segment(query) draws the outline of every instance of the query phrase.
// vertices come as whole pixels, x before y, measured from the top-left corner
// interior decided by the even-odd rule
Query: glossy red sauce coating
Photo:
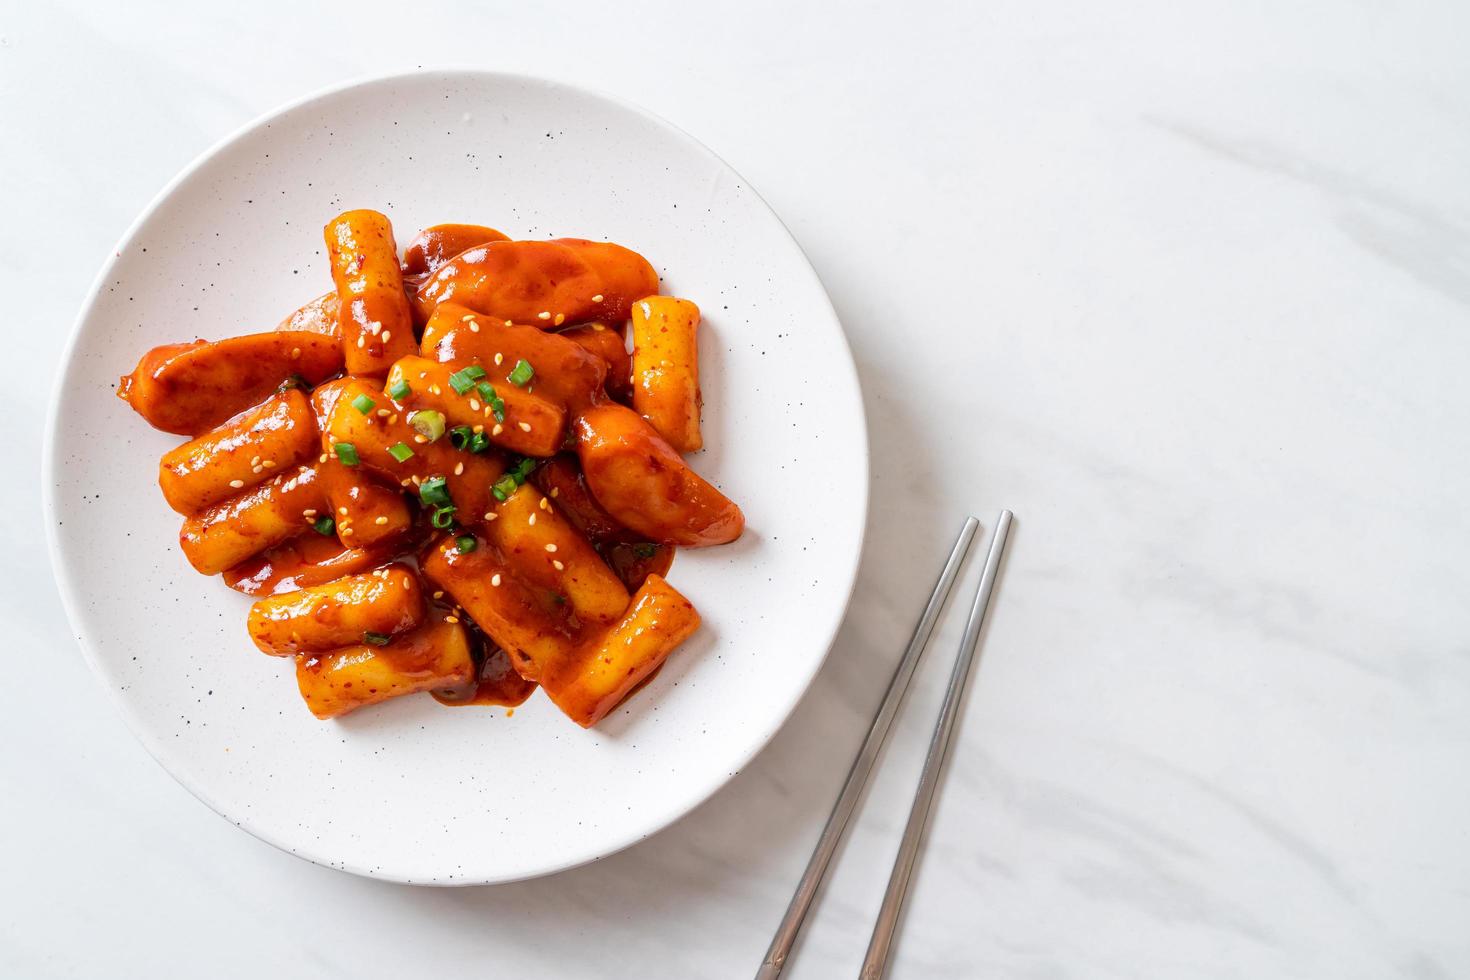
[[[442,224],[425,228],[416,235],[406,247],[402,264],[404,275],[422,277],[433,272],[450,260],[469,249],[498,241],[507,241],[508,237],[497,230],[486,226],[469,224]]]
[[[311,532],[301,534],[227,569],[222,575],[227,586],[246,595],[259,596],[286,593],[329,582],[376,567],[395,556],[399,550],[392,544],[375,548],[345,548],[334,536]]]
[[[475,683],[459,689],[432,692],[435,699],[446,706],[464,706],[473,705],[514,707],[526,701],[538,686],[534,683],[523,678],[515,670],[505,651],[493,646],[481,661]]]
[[[547,241],[501,241],[467,250],[440,267],[417,290],[414,299],[416,321],[425,323],[437,305],[451,301],[497,319],[536,325],[544,330],[597,320],[625,321],[633,301],[658,291],[657,274],[643,256],[621,246],[578,239],[563,239]]]

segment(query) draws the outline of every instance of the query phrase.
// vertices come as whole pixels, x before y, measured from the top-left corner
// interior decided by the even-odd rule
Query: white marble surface
[[[841,13],[819,4],[427,4],[417,13],[359,2],[344,21],[296,4],[89,5],[7,2],[0,6],[0,281],[8,298],[10,453],[24,475],[4,489],[3,526],[16,556],[0,583],[13,633],[0,698],[0,976],[293,976],[398,977],[467,970],[494,976],[741,977],[753,972],[961,513],[1012,507],[1020,522],[901,940],[894,977],[1446,978],[1470,974],[1470,518],[1470,67],[1465,4],[1101,4],[867,5]],[[748,769],[696,813],[647,843],[583,870],[520,885],[446,892],[391,886],[307,865],[234,830],[178,787],[130,738],[72,642],[46,567],[36,477],[48,384],[76,308],[109,247],[158,188],[206,145],[272,105],[345,78],[418,64],[483,66],[553,74],[642,103],[704,139],[763,191],[811,255],[849,329],[871,410],[874,504],[856,600],[830,661],[792,722]],[[878,902],[958,624],[943,631],[790,976],[852,976]]]

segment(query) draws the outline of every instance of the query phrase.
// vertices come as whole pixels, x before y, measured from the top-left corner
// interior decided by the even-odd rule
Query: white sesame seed
[[[604,298],[602,294],[597,294],[592,297],[592,302],[597,303],[603,302]]]
[[[299,359],[301,355],[301,351],[299,347],[293,347],[290,353],[292,360]]]
[[[555,569],[559,571],[564,570],[564,564],[559,560],[553,560],[552,564]]]
[[[376,413],[378,417],[387,418],[392,414],[387,408],[378,409]]]
[[[478,333],[480,328],[477,322],[471,322],[469,328],[472,333]]]
[[[245,485],[243,479],[236,479],[230,481],[230,486],[237,489],[241,488]]]
[[[272,468],[276,465],[274,461],[269,459],[265,459],[261,465],[266,468]]]
[[[352,527],[339,527],[339,532],[342,537],[350,536],[354,533]]]
[[[348,515],[348,509],[345,507],[339,507],[338,510],[339,515],[344,516]]]
[[[501,575],[497,573],[492,576],[491,581],[491,585],[494,587],[499,587],[501,583]]]
[[[546,498],[542,497],[537,505],[541,508],[539,509],[550,511],[550,506]]]
[[[596,332],[605,331],[607,328],[601,322],[595,322],[591,324],[592,331]]]
[[[251,465],[254,466],[260,465],[261,461],[261,458],[258,454],[251,459]]]
[[[471,411],[479,411],[482,409],[478,399],[470,398],[468,403]]]
[[[494,364],[498,366],[502,364],[504,359],[502,353],[498,352],[493,357]]]
[[[391,331],[385,329],[382,333],[381,338],[386,344],[391,338]]]
[[[313,519],[317,516],[318,512],[316,509],[305,509],[303,512],[303,516],[308,519]]]
[[[566,320],[564,314],[558,313],[554,317],[554,325],[559,326]]]
[[[545,550],[549,553],[555,553],[557,550],[557,546],[553,543],[549,543],[545,545]]]
[[[493,428],[491,432],[492,436],[496,436],[500,435],[503,431],[503,425],[497,423]]]
[[[429,385],[429,392],[436,396],[442,395],[442,389],[437,384]]]
[[[542,320],[546,320],[551,319],[551,313],[548,311],[543,311],[539,313],[538,312],[537,317]]]
[[[524,432],[530,432],[532,428],[530,424],[524,421],[522,421],[517,423],[519,428]]]
[[[396,425],[398,421],[399,417],[397,413],[394,413],[389,416],[388,421],[390,425]]]
[[[328,459],[328,455],[324,453],[319,456],[319,463],[326,463]]]
[[[513,320],[508,319],[503,322],[505,326],[509,327],[514,325]]]
[[[484,429],[483,425],[478,424],[472,427],[472,433],[478,434],[483,433]]]
[[[485,519],[488,521],[493,521],[497,519],[499,515],[495,512],[490,512],[485,515]]]
[[[437,590],[432,593],[432,597],[435,599],[439,599],[443,597],[444,593],[442,590]]]
[[[421,434],[416,434],[414,437],[414,441],[419,444],[426,444],[428,441],[427,437],[426,437]]]
[[[257,475],[263,472],[263,468],[258,465],[253,467],[252,468],[252,472]]]
[[[365,335],[359,335],[356,342],[356,346],[359,348],[363,348],[365,345]]]
[[[378,516],[375,520],[375,525],[382,526],[388,524],[388,518],[385,516]]]
[[[400,481],[400,485],[403,487],[407,487],[412,485],[412,481],[406,478]]]
[[[444,617],[444,622],[450,624],[455,624],[459,623],[459,619],[452,615],[448,615]]]
[[[528,521],[528,525],[533,526],[536,524],[537,515],[533,513],[534,514],[529,515]]]
[[[467,314],[461,317],[461,322],[474,322],[474,315],[472,312],[471,314]]]
[[[464,463],[461,461],[456,464],[454,471],[454,475],[462,475],[464,470]]]
[[[554,499],[559,496],[559,487],[554,487],[551,491],[550,496]]]

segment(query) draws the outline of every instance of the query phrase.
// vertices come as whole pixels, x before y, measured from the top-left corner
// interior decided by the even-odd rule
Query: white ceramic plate
[[[143,744],[185,787],[229,820],[292,854],[357,873],[416,883],[458,884],[508,881],[557,871],[610,854],[663,828],[713,793],[770,740],[808,686],[834,638],[855,577],[867,504],[867,444],[860,390],[841,328],[814,271],[774,214],[736,173],[696,141],[645,111],[562,84],[509,75],[452,71],[383,78],[326,92],[264,117],[213,148],[169,185],[122,239],[79,317],[53,405],[46,466],[53,565],[80,644]],[[156,488],[157,458],[181,440],[151,429],[112,394],[115,383],[154,344],[261,331],[330,286],[320,227],[346,207],[380,208],[393,220],[401,244],[422,226],[451,220],[491,224],[516,237],[607,237],[645,253],[664,277],[664,291],[693,298],[706,313],[700,342],[707,446],[691,462],[744,508],[749,529],[733,546],[680,553],[668,578],[701,610],[705,624],[652,682],[591,732],[575,727],[539,693],[509,717],[503,708],[442,708],[426,695],[404,698],[331,722],[316,722],[299,700],[290,663],[257,652],[244,631],[249,600],[190,570],[177,545],[178,523]]]

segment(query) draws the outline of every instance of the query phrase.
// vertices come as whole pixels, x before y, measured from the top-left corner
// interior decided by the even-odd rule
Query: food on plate
[[[650,423],[627,406],[609,403],[586,410],[576,421],[577,451],[588,488],[595,499],[616,521],[652,541],[688,547],[697,547],[727,543],[741,536],[745,522],[739,507],[692,470]]]
[[[616,244],[575,239],[545,241],[498,241],[466,250],[436,269],[417,289],[414,304],[419,321],[423,323],[440,303],[455,302],[491,317],[548,328],[597,321],[625,322],[634,301],[658,293],[658,276],[643,256]]]
[[[632,360],[632,406],[678,452],[693,452],[702,448],[700,417],[702,399],[699,386],[696,333],[700,318],[699,308],[689,300],[653,295],[635,303],[631,311],[634,352]]]
[[[299,692],[314,716],[326,719],[403,695],[428,692],[445,705],[519,705],[538,687],[579,726],[594,726],[650,678],[701,623],[693,604],[666,581],[676,548],[728,544],[745,528],[740,507],[695,472],[681,454],[702,448],[697,341],[700,311],[691,301],[660,295],[658,277],[646,259],[621,245],[587,240],[517,241],[484,224],[440,224],[414,235],[400,260],[389,218],[376,211],[351,209],[324,226],[332,289],[291,312],[272,332],[155,347],[120,383],[117,394],[156,428],[190,438],[161,457],[158,480],[167,504],[184,517],[179,544],[191,566],[255,600],[246,617],[249,636],[263,653],[294,659]]]
[[[198,436],[259,403],[277,391],[286,380],[296,378],[311,386],[343,370],[343,345],[333,338],[309,331],[279,331],[237,337],[211,343],[199,340],[190,343],[165,345],[147,352],[132,373],[120,379],[117,393],[155,428],[180,435]]]

